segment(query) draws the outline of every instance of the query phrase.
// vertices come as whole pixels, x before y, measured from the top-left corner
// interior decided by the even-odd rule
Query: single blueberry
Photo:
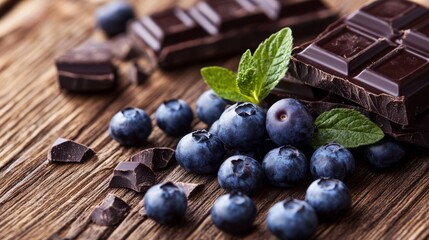
[[[225,152],[222,142],[215,136],[205,130],[199,130],[194,132],[193,132],[186,135],[180,140],[177,146],[175,155],[178,163],[185,169],[193,172],[199,174],[208,174],[217,172],[223,160]]]
[[[265,125],[266,114],[263,109],[252,103],[236,103],[224,111],[219,120],[218,127],[218,136],[223,143],[230,149],[243,150],[250,150],[260,145],[267,137]]]
[[[240,155],[236,155],[229,158],[224,161],[221,166],[218,173],[218,181],[221,187],[228,191],[239,191],[249,195],[251,195],[257,192],[263,187],[265,180],[263,169],[259,162],[254,159],[247,156]]]
[[[216,136],[218,136],[219,126],[219,120],[216,120],[211,126],[209,130],[210,133]]]
[[[173,99],[168,101],[167,101],[160,105],[156,111],[155,116],[156,114],[156,121],[158,126],[167,134],[173,136],[178,136],[186,133],[190,131],[193,118],[193,114],[192,110],[188,104],[184,101],[180,99]]]
[[[346,148],[336,143],[330,143],[323,145],[316,150],[312,156],[310,162],[310,170],[315,180],[322,177],[330,177],[342,180],[347,176],[353,173],[355,169],[355,161],[353,156],[351,152]]]
[[[186,212],[187,208],[187,198],[183,190],[172,183],[168,182],[153,186],[148,190],[144,197],[144,208],[147,215],[150,218],[161,224],[169,224],[174,223],[178,221],[183,218]]]
[[[151,120],[144,110],[137,108],[125,108],[119,112],[114,115],[111,120],[109,126],[109,132],[111,137],[118,142],[123,145],[139,145],[145,142],[152,131],[152,127]]]
[[[341,181],[337,179],[329,178],[320,178],[322,179],[315,180],[307,189],[305,198],[306,202],[314,208],[320,218],[331,220],[336,218],[342,214],[350,208],[352,203],[351,196],[350,192],[347,186]]]
[[[291,146],[283,146],[270,151],[265,157],[262,164],[265,172],[265,175],[271,184],[278,187],[290,187],[294,186],[305,179],[306,173],[308,166],[307,160],[305,156],[302,152],[295,148]]]
[[[318,220],[317,215],[314,209],[310,205],[303,201],[296,199],[287,199],[283,201],[276,203],[269,211],[267,219],[267,224],[268,228],[271,232],[275,236],[280,239],[307,239],[310,237],[316,232],[318,224]]]
[[[290,145],[298,147],[304,146],[311,141],[315,128],[312,116],[307,110],[304,105],[299,102],[297,99],[287,98],[278,101],[270,107],[267,113],[266,124],[266,128],[269,136],[274,142],[280,146],[285,145]]]
[[[133,9],[131,5],[124,1],[113,1],[98,8],[96,12],[96,23],[99,28],[104,31],[104,32],[108,37],[112,37],[122,33],[125,33],[127,28],[127,22],[135,18],[135,14]]]
[[[196,103],[196,110],[198,118],[209,126],[210,126],[217,120],[218,120],[221,115],[225,110],[226,108],[230,103],[216,95],[213,90],[209,90],[205,92],[204,92],[198,99]]]
[[[242,234],[248,232],[251,228],[257,214],[257,210],[256,206],[252,200],[247,196],[239,192],[232,192],[232,193],[224,195],[218,198],[214,204],[211,210],[211,217],[213,222],[215,226],[221,230],[231,234]]]
[[[406,154],[406,150],[404,146],[400,143],[395,140],[391,139],[384,139],[376,143],[366,147],[364,151],[364,158],[374,170],[384,170],[398,165],[404,158]]]

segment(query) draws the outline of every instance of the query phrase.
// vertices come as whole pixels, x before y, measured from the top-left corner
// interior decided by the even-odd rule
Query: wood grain
[[[170,72],[157,71],[143,86],[134,86],[127,83],[125,75],[127,64],[121,65],[122,81],[118,89],[111,93],[102,95],[73,95],[60,92],[56,85],[56,72],[53,64],[55,56],[99,34],[94,28],[93,17],[94,9],[104,1],[39,0],[35,1],[18,1],[0,20],[0,239],[223,239],[235,239],[216,229],[211,222],[209,211],[216,198],[225,192],[219,187],[214,176],[197,176],[187,172],[175,165],[157,175],[159,181],[204,182],[203,190],[194,195],[189,204],[190,208],[184,221],[173,227],[161,226],[143,217],[138,213],[143,195],[122,189],[110,189],[106,185],[117,162],[126,160],[140,149],[155,146],[175,147],[178,139],[165,136],[156,126],[150,137],[148,144],[140,148],[123,148],[108,137],[107,128],[111,116],[120,109],[129,106],[141,107],[151,114],[153,121],[155,108],[163,101],[172,98],[183,98],[195,109],[195,99],[207,88],[200,78],[199,70],[203,65],[213,64],[236,68],[237,58],[198,65]],[[383,174],[373,172],[363,163],[360,152],[356,152],[357,173],[346,182],[353,194],[353,207],[349,214],[333,223],[320,225],[316,238],[323,239],[429,239],[429,151],[416,149],[403,167]],[[267,211],[274,203],[288,197],[304,198],[305,189],[312,181],[308,180],[299,187],[285,190],[268,187],[254,198],[259,211],[255,230],[243,239],[274,239],[264,224]],[[97,152],[97,157],[82,164],[49,164],[46,160],[47,151],[54,140],[59,136],[69,138],[90,146]],[[90,223],[88,217],[93,208],[99,204],[108,193],[114,193],[129,203],[132,209],[123,222],[116,227],[101,227]],[[164,9],[173,4],[188,6],[196,1],[150,0],[134,0],[138,12],[142,14]],[[363,1],[329,0],[329,4],[343,13],[347,13],[361,6]],[[194,121],[194,129],[206,127],[201,123]],[[429,1],[420,2],[429,6]]]

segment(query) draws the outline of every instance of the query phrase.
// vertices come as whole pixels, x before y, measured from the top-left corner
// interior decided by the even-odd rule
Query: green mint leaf
[[[241,94],[238,88],[236,79],[237,77],[235,73],[225,68],[219,67],[207,67],[201,69],[201,73],[204,80],[215,93],[219,96],[225,99],[233,101],[243,101],[247,102],[252,100]]]
[[[258,101],[264,99],[285,75],[290,61],[293,44],[292,32],[290,28],[285,28],[272,35],[262,43],[259,46],[255,52],[253,58],[254,66],[256,70],[255,78],[254,82],[257,83],[256,90],[258,93]]]
[[[316,119],[315,123],[317,130],[312,139],[312,145],[316,148],[328,142],[336,142],[348,148],[353,148],[374,143],[379,141],[384,137],[384,133],[379,127],[358,111],[346,108],[337,108],[323,113]]]
[[[254,103],[258,103],[258,94],[255,90],[255,86],[256,84],[254,81],[255,70],[253,67],[253,61],[252,56],[250,50],[247,50],[242,56],[239,64],[237,78],[237,85],[239,90],[241,94],[246,96],[247,97]]]

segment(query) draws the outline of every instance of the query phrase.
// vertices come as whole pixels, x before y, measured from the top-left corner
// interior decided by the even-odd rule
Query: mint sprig
[[[201,69],[201,73],[205,82],[211,87],[216,94],[225,99],[233,101],[245,101],[259,104],[260,101],[263,100],[285,75],[290,61],[293,43],[292,31],[289,28],[285,28],[272,35],[262,43],[258,47],[253,56],[249,49],[242,56],[239,65],[237,74],[227,69],[220,67],[208,67]]]
[[[316,119],[315,123],[317,130],[312,139],[312,145],[316,148],[328,142],[336,142],[348,148],[353,148],[365,145],[376,143],[384,137],[383,131],[374,123],[358,111],[346,108],[336,108],[323,113],[318,117]]]

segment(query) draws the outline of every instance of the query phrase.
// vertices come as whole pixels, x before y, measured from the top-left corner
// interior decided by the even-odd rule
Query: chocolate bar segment
[[[428,56],[417,50],[422,48],[414,39],[407,39],[409,29],[401,29],[416,26],[425,26],[426,19],[421,19],[426,9],[414,3],[405,1],[390,0],[375,2],[327,28],[321,35],[311,42],[294,49],[291,67],[289,72],[292,77],[314,87],[332,92],[358,104],[367,110],[382,116],[393,122],[402,125],[409,125],[417,116],[429,108],[429,103],[426,99],[425,95],[429,94],[429,69]],[[365,16],[375,21],[386,23],[397,33],[406,33],[387,36],[368,31],[368,19],[360,19],[355,16]],[[423,27],[416,27],[413,29],[426,29]],[[385,12],[382,12],[381,8],[385,8]]]
[[[420,18],[420,21],[416,21],[413,25],[412,24],[409,30],[405,31],[404,41],[404,45],[406,45],[411,48],[412,48],[426,56],[429,57],[429,14],[427,14]]]
[[[225,32],[253,24],[254,23],[260,24],[269,20],[267,15],[264,13],[263,9],[258,7],[248,0],[209,0],[206,2],[199,2],[194,8],[198,11],[191,11],[191,15],[209,32],[212,34],[216,34],[220,32]],[[207,18],[207,21],[203,18]]]
[[[144,40],[156,51],[159,51],[162,47],[191,39],[208,35],[206,31],[191,18],[186,11],[178,8],[173,8],[163,12],[144,17],[140,20],[142,25],[147,31],[147,35],[142,35]]]
[[[419,5],[409,1],[399,0],[386,0],[384,1],[377,1],[359,10],[346,19],[348,24],[365,31],[367,31],[377,37],[385,37],[390,38],[398,34],[398,31],[427,12],[428,10]]]
[[[58,73],[58,82],[61,89],[76,92],[93,92],[109,90],[115,86],[117,77],[116,67],[113,63],[113,56],[110,45],[107,43],[87,43],[82,46],[71,50],[58,57],[56,60],[56,65]]]
[[[242,52],[247,49],[254,49],[271,34],[285,27],[291,27],[294,34],[294,38],[297,39],[313,35],[323,29],[336,18],[336,14],[323,4],[321,0],[295,0],[289,1],[267,0],[212,0],[201,2],[186,10],[171,9],[167,11],[170,17],[160,18],[158,14],[149,15],[133,22],[129,25],[128,34],[133,41],[151,60],[163,68],[170,68],[220,57]],[[192,21],[180,19],[175,12],[179,11],[185,16],[190,17]],[[287,15],[285,12],[293,13]],[[164,42],[167,38],[171,40]],[[160,14],[164,16],[165,12]]]

